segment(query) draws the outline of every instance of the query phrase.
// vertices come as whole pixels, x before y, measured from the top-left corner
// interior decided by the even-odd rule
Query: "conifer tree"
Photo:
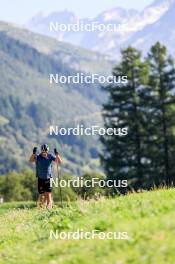
[[[126,84],[113,84],[105,88],[109,96],[108,102],[104,106],[103,110],[104,124],[106,128],[113,128],[117,129],[127,127],[128,129],[128,136],[114,136],[106,135],[101,138],[101,140],[104,146],[104,151],[102,156],[101,154],[101,159],[107,174],[108,179],[114,179],[118,180],[127,179],[129,187],[137,189],[143,187],[144,182],[149,164],[145,158],[146,152],[146,145],[145,141],[146,135],[145,133],[147,124],[147,120],[145,117],[146,102],[142,99],[145,97],[149,97],[149,91],[146,85],[148,81],[148,67],[147,63],[141,61],[141,53],[133,48],[129,47],[122,51],[122,57],[121,62],[118,66],[114,68],[113,75],[116,77],[127,74],[128,80]]]
[[[151,128],[150,132],[151,136],[151,141],[149,141],[149,145],[150,155],[152,161],[152,165],[154,173],[154,183],[159,186],[162,183],[170,186],[174,180],[175,176],[175,158],[174,156],[175,150],[175,95],[174,91],[175,85],[175,70],[173,61],[171,57],[167,55],[166,47],[157,42],[152,48],[148,56],[149,65],[150,65],[149,81],[149,85],[152,90],[152,101],[154,104],[152,108],[152,115],[150,118],[150,122],[149,124]]]

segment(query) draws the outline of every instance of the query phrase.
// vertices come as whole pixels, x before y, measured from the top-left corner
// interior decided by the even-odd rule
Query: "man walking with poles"
[[[52,194],[51,196],[52,188],[50,182],[51,177],[52,179],[52,163],[53,161],[57,163],[57,167],[61,162],[61,158],[56,149],[54,149],[55,156],[50,153],[49,152],[49,147],[46,143],[41,146],[41,152],[38,156],[37,154],[37,150],[36,146],[33,150],[33,153],[30,158],[29,161],[31,162],[35,162],[36,164],[36,176],[38,179],[38,183],[39,203],[39,207],[42,208],[43,204],[43,194],[46,193],[46,205],[47,209],[51,209],[52,207]]]

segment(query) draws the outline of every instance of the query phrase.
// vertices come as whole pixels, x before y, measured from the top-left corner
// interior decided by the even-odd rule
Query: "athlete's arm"
[[[62,164],[62,160],[59,154],[56,154],[56,157],[55,162],[60,164],[61,162]]]
[[[56,148],[54,150],[55,155],[56,159],[55,157],[55,162],[60,164],[61,162],[62,164],[62,160]]]
[[[29,162],[35,162],[36,160],[36,154],[32,154],[29,160]]]

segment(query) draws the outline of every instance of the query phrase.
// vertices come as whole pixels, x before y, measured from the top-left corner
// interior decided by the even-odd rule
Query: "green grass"
[[[132,194],[112,199],[101,199],[97,201],[84,202],[80,201],[67,205],[63,209],[56,207],[51,212],[44,210],[40,211],[33,207],[34,203],[16,204],[5,204],[0,207],[1,212],[0,217],[0,263],[31,264],[35,263],[66,264],[89,264],[93,263],[108,264],[106,263],[115,264],[134,263],[163,264],[161,263],[171,264],[175,263],[175,189],[169,190],[162,190],[137,194]],[[113,231],[128,232],[129,240],[101,240],[97,239],[91,240],[63,240],[57,239],[53,240],[49,239],[50,230],[67,231],[75,231],[82,228],[85,232],[97,229],[104,232]]]

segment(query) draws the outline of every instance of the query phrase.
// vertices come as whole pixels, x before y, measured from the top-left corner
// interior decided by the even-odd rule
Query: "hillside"
[[[110,73],[111,63],[112,62],[108,60],[108,56],[95,52],[72,45],[68,43],[56,40],[56,39],[35,33],[32,32],[21,27],[21,28],[13,24],[0,21],[0,32],[4,32],[9,37],[19,41],[28,45],[34,48],[38,51],[47,55],[54,56],[55,59],[67,65],[71,68],[75,70],[79,70],[87,72],[91,72],[106,73],[104,74]]]
[[[8,263],[13,264],[17,263],[22,264],[48,263],[71,264],[85,264],[100,263],[105,264],[109,263],[114,264],[118,263],[148,264],[152,263],[166,264],[174,263],[175,259],[174,242],[174,220],[175,214],[174,210],[175,202],[175,189],[169,190],[160,190],[124,196],[113,199],[106,199],[102,198],[98,201],[93,201],[86,202],[80,201],[67,205],[63,209],[56,206],[52,212],[44,211],[29,208],[35,205],[30,203],[22,204],[5,204],[0,206],[0,255],[2,264]],[[88,231],[97,230],[99,232],[127,232],[128,240],[103,240],[95,239],[71,240],[49,239],[50,231],[58,230],[58,234],[63,231],[68,232],[74,232],[78,230]]]
[[[27,160],[33,146],[42,144],[42,142],[47,142],[52,147],[57,146],[64,157],[65,161],[65,169],[76,174],[81,172],[80,167],[90,169],[92,160],[92,167],[98,163],[92,159],[97,157],[98,148],[94,148],[97,142],[97,138],[77,137],[69,138],[49,137],[49,125],[57,125],[64,127],[73,127],[80,123],[86,124],[101,123],[101,115],[100,117],[101,104],[105,98],[99,84],[91,85],[61,85],[49,86],[49,74],[52,73],[71,75],[75,74],[78,68],[83,72],[95,69],[105,72],[105,68],[111,69],[111,62],[106,62],[101,55],[101,63],[99,67],[98,55],[90,52],[93,56],[89,56],[89,52],[84,50],[78,49],[66,44],[17,28],[5,23],[0,23],[0,61],[1,83],[0,90],[1,94],[0,105],[1,103],[0,118],[1,127],[0,129],[1,155],[0,162],[1,160],[0,172],[5,173],[12,169],[19,170],[23,165],[28,165]],[[66,53],[69,59],[66,64],[62,58],[66,59]],[[78,66],[74,66],[74,60]]]

